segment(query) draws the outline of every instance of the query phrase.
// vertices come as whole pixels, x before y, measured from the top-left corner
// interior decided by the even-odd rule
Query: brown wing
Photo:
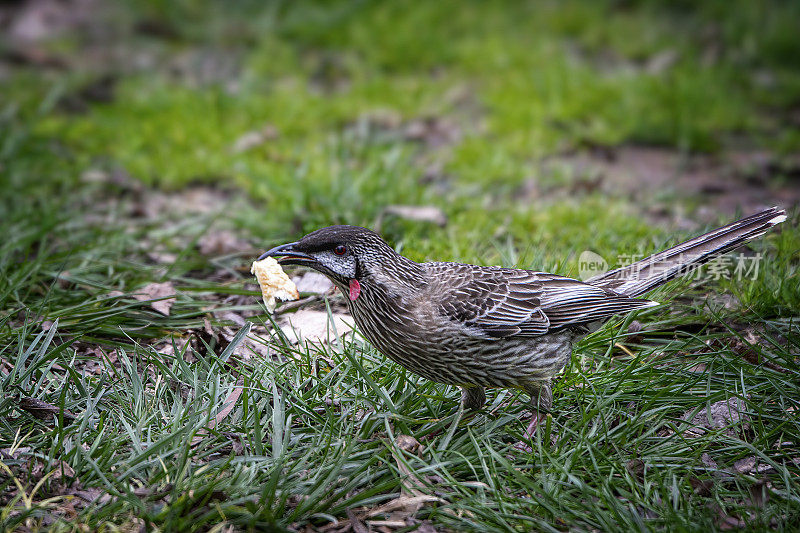
[[[466,326],[477,334],[498,338],[513,336],[535,337],[561,327],[595,321],[619,313],[650,306],[656,303],[645,300],[638,300],[572,279],[545,273],[495,267],[484,267],[455,263],[426,263],[430,279],[435,285],[437,294],[444,294],[438,303],[439,313]]]

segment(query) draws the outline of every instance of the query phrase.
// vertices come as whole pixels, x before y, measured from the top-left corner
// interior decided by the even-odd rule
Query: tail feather
[[[586,280],[589,284],[608,289],[627,296],[638,296],[704,264],[724,253],[734,250],[745,243],[762,235],[773,226],[786,220],[785,210],[775,207],[768,209],[689,240],[627,266],[613,270]]]

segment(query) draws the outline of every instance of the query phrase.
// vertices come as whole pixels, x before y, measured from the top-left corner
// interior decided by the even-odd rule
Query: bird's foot
[[[532,440],[535,434],[537,429],[540,425],[546,421],[547,417],[547,413],[541,413],[535,410],[532,415],[532,419],[527,428],[524,435],[527,440]]]
[[[549,415],[546,413],[539,412],[538,410],[533,410],[532,414],[532,418],[523,435],[523,439],[515,444],[514,448],[520,451],[529,453],[533,451],[532,444],[538,428],[546,423]],[[547,434],[542,437],[547,438]]]
[[[471,421],[481,413],[480,406],[476,407],[474,405],[468,406],[463,400],[463,393],[462,396],[462,402],[460,402],[456,411],[442,420],[453,419],[449,426],[444,426],[438,428],[421,437],[420,440],[430,440],[445,432],[445,427],[449,427],[450,428],[446,431],[451,434],[456,428]]]

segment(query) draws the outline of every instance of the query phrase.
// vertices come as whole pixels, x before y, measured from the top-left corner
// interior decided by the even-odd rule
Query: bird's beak
[[[269,257],[279,257],[278,262],[281,264],[289,265],[293,264],[298,265],[308,265],[316,262],[314,257],[299,251],[295,250],[295,246],[299,243],[293,242],[274,247],[263,254],[258,258],[259,261]]]

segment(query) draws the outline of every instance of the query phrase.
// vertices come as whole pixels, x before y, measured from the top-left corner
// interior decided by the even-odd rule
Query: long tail
[[[631,264],[588,279],[586,283],[609,289],[631,297],[640,295],[723,254],[733,250],[747,242],[762,235],[773,226],[786,220],[785,210],[775,207],[766,210],[727,225]]]

